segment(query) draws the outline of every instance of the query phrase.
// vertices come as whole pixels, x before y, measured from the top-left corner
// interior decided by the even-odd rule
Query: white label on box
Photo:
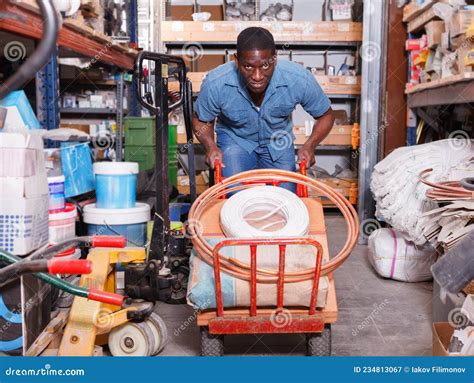
[[[180,32],[184,31],[184,23],[179,21],[173,21],[171,25],[171,30],[174,32]]]
[[[314,32],[314,28],[313,24],[309,22],[305,22],[303,25],[302,30],[302,34],[305,35],[309,35],[313,33]]]
[[[212,22],[204,22],[203,25],[203,31],[207,32],[211,32],[215,31],[215,24]]]
[[[357,77],[353,76],[346,76],[345,79],[345,84],[349,85],[353,85],[357,84]]]
[[[350,30],[350,25],[347,23],[338,23],[338,31],[341,32],[349,32]]]

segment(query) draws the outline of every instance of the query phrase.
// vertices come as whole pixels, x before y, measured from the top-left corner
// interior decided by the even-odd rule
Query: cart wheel
[[[151,355],[156,355],[161,352],[165,345],[167,341],[168,337],[168,331],[166,325],[160,316],[154,312],[150,314],[150,315],[145,322],[151,329],[153,333],[154,339],[155,348]]]
[[[201,356],[224,356],[224,350],[223,335],[214,335],[209,333],[208,327],[200,327],[201,335]]]
[[[331,325],[327,324],[324,329],[321,333],[310,333],[306,335],[307,343],[307,350],[308,356],[331,356]]]
[[[113,329],[110,333],[108,343],[110,351],[113,356],[148,356],[153,355],[155,348],[156,350],[154,333],[151,327],[146,322],[135,323],[129,322]]]

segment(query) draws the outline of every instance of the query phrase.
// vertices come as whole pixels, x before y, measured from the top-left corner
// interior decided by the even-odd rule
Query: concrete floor
[[[368,247],[358,245],[349,258],[335,273],[336,290],[339,310],[339,318],[332,328],[332,355],[377,356],[400,356],[431,355],[432,283],[406,283],[383,279],[377,275],[368,262],[367,257]],[[192,356],[200,354],[200,333],[195,321],[196,312],[188,305],[171,305],[160,303],[156,309],[168,326],[169,334],[168,344],[160,355],[187,355]],[[251,335],[249,336],[225,336],[225,351],[227,355],[305,355],[305,338],[300,335]],[[335,254],[342,246],[345,240],[345,230],[344,221],[341,216],[333,214],[325,217],[331,255]]]

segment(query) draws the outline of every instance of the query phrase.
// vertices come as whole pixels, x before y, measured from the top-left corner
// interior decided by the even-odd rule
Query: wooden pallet
[[[320,242],[323,248],[323,262],[329,261],[329,254],[324,216],[321,201],[311,198],[304,198],[303,201],[307,207],[310,214],[310,226],[309,235],[313,238]],[[205,211],[200,221],[204,230],[203,236],[207,237],[224,237],[219,222],[220,210],[225,200],[218,200]],[[338,311],[335,287],[333,275],[332,273],[328,275],[329,281],[329,286],[326,305],[321,311],[318,310],[317,314],[322,316],[324,323],[336,323],[338,316]],[[216,318],[216,309],[211,310],[205,310],[197,315],[197,326],[207,326],[210,320]],[[229,316],[242,318],[249,317],[249,310],[240,308],[230,309],[225,308],[224,313],[225,317]],[[268,316],[276,311],[272,308],[261,308],[257,310],[257,315],[263,315]],[[307,315],[308,309],[297,308],[291,310],[291,315]]]
[[[163,21],[161,27],[161,37],[162,41],[171,43],[182,42],[225,43],[236,43],[237,37],[240,32],[248,27],[255,26],[266,28],[273,34],[276,42],[284,43],[289,42],[293,43],[304,42],[362,42],[362,23],[356,22],[302,22],[298,21],[284,22],[272,22],[250,21],[246,22],[240,21],[215,21],[205,22],[183,21]]]
[[[324,92],[330,95],[361,95],[361,76],[316,76],[317,80]],[[193,92],[199,92],[206,73],[207,72],[189,72],[186,76],[190,79],[192,83]],[[172,91],[179,91],[179,85],[177,81],[169,83],[169,89]]]

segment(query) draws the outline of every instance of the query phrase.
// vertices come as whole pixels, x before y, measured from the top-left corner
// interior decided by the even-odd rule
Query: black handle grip
[[[179,92],[180,96],[179,100],[169,106],[169,111],[183,104],[186,75],[186,68],[184,60],[180,57],[152,52],[146,51],[142,51],[137,56],[135,63],[135,77],[138,100],[142,106],[154,114],[160,113],[160,108],[145,101],[142,91],[143,65],[143,60],[153,61],[155,64],[155,68],[164,64],[172,63],[178,65],[179,87]]]

